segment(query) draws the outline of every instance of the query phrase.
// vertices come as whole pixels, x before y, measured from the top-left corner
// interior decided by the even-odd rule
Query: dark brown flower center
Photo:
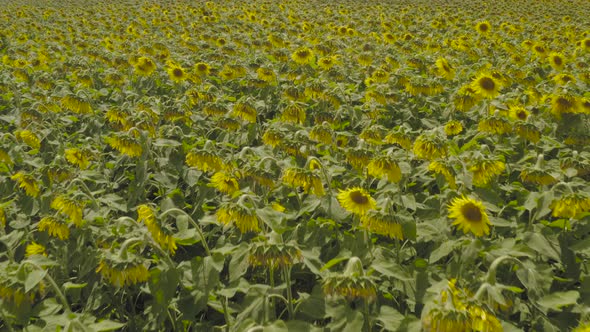
[[[461,212],[465,219],[470,222],[481,222],[483,217],[482,213],[479,207],[474,204],[470,202],[461,207]]]
[[[479,83],[482,88],[487,91],[492,91],[495,89],[496,85],[496,84],[492,78],[486,77],[484,77],[480,79]]]
[[[525,111],[522,110],[517,112],[517,117],[521,120],[525,120],[527,117],[527,115]]]
[[[555,65],[559,66],[563,64],[563,59],[562,61],[561,57],[555,56],[554,58],[553,56],[553,61]]]
[[[572,102],[566,98],[562,97],[559,97],[556,102],[557,102],[558,105],[562,107],[570,107],[572,106]]]
[[[183,75],[183,71],[179,68],[175,68],[173,71],[173,75],[176,77],[182,77]]]
[[[356,204],[361,205],[367,204],[369,200],[368,197],[361,192],[359,191],[352,191],[349,196],[352,201]]]
[[[481,24],[479,28],[480,31],[485,32],[489,30],[489,26],[486,24]]]

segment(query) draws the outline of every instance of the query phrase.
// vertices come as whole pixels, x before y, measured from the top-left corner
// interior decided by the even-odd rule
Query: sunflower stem
[[[47,272],[44,277],[48,280],[52,287],[55,291],[57,296],[65,307],[66,307],[67,312],[71,312],[71,309],[67,300],[65,296],[55,281],[50,275],[48,271],[42,268],[42,267],[33,262],[29,260],[25,260],[22,264],[28,264],[32,266],[37,269],[44,271],[47,271]]]
[[[293,300],[291,285],[291,279],[290,275],[291,271],[290,267],[284,266],[283,269],[283,276],[286,284],[287,296],[287,307],[289,318],[290,320],[294,319],[294,315]]]
[[[172,208],[167,210],[160,215],[160,218],[163,218],[169,214],[174,213],[179,213],[185,215],[191,223],[195,228],[201,240],[201,242],[204,248],[207,255],[207,256],[211,256],[210,249],[206,241],[206,239],[200,227],[189,214],[182,210],[177,208]]]

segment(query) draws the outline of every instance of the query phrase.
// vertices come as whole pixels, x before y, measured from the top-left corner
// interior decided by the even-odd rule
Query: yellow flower
[[[552,106],[551,111],[554,115],[559,117],[564,113],[580,113],[581,109],[579,100],[576,96],[568,94],[563,94],[559,95],[555,95],[551,98],[551,102]]]
[[[455,74],[455,70],[448,62],[445,58],[438,58],[435,63],[436,69],[436,73],[440,76],[448,80],[452,80],[454,78]]]
[[[314,55],[313,51],[309,48],[305,47],[302,47],[293,52],[291,56],[291,59],[298,64],[303,65],[311,63],[314,59]]]
[[[553,201],[550,207],[552,210],[552,217],[569,218],[574,218],[581,213],[590,211],[590,198],[576,193],[567,194]]]
[[[26,246],[25,252],[25,256],[28,257],[35,255],[40,255],[47,256],[46,249],[44,246],[35,242],[32,242]]]
[[[142,264],[126,264],[124,268],[112,267],[104,259],[99,262],[99,266],[97,267],[96,272],[100,272],[102,276],[110,282],[113,286],[120,287],[129,286],[147,281],[149,277],[148,269]]]
[[[319,175],[315,171],[299,168],[289,168],[284,171],[282,176],[281,181],[291,187],[296,188],[301,187],[305,193],[312,194],[319,196],[323,196],[325,193],[321,179]]]
[[[428,170],[443,175],[448,184],[451,189],[456,189],[455,175],[452,171],[452,168],[444,164],[443,162],[439,161],[431,161],[428,167]]]
[[[243,102],[237,102],[233,107],[233,112],[232,114],[236,117],[238,117],[251,123],[255,123],[257,119],[257,112],[255,108],[251,105],[249,103]]]
[[[518,105],[514,105],[509,107],[509,117],[515,120],[526,121],[527,119],[530,114],[524,107]]]
[[[335,65],[339,63],[338,60],[337,56],[327,56],[320,58],[318,61],[318,65],[321,69],[326,70],[328,70],[335,66]]]
[[[286,122],[291,123],[298,124],[296,123],[302,124],[306,121],[306,113],[304,108],[299,104],[295,103],[291,103],[284,109],[281,115],[281,119]]]
[[[477,95],[483,98],[487,98],[491,99],[499,95],[501,87],[501,83],[493,76],[489,74],[482,73],[475,78],[472,82],[470,86]]]
[[[11,180],[17,181],[21,189],[25,189],[26,195],[33,197],[37,197],[40,192],[39,186],[36,180],[31,175],[25,174],[21,172],[18,172],[11,176]]]
[[[379,156],[372,159],[369,163],[367,167],[368,174],[373,177],[380,178],[384,176],[387,176],[388,181],[395,183],[400,181],[402,177],[401,169],[398,164],[394,161],[392,157],[388,156]]]
[[[59,238],[60,240],[69,239],[70,231],[68,226],[59,222],[56,218],[52,217],[43,217],[39,222],[38,227],[37,225],[39,231],[45,231],[51,236]]]
[[[52,200],[50,207],[56,210],[61,213],[65,214],[69,219],[72,222],[77,226],[81,226],[82,222],[83,215],[84,203],[78,202],[63,195],[59,195]]]
[[[133,139],[129,137],[110,136],[110,137],[105,138],[105,142],[111,146],[114,149],[130,157],[138,157],[142,155],[143,151],[142,146]]]
[[[137,73],[144,76],[150,76],[156,69],[156,64],[151,58],[142,56],[137,59],[137,61],[134,65],[134,67]]]
[[[478,123],[478,131],[486,133],[497,134],[499,135],[509,133],[512,131],[512,126],[506,119],[495,116],[489,118],[483,119]]]
[[[310,139],[320,143],[326,144],[330,144],[332,142],[334,133],[332,129],[329,125],[325,125],[321,124],[322,125],[317,125],[312,128],[309,133],[309,137]]]
[[[388,214],[378,211],[374,210],[370,210],[365,214],[360,217],[360,221],[363,226],[371,232],[375,234],[383,235],[393,239],[404,240],[402,225],[393,215]]]
[[[449,136],[453,136],[458,134],[462,132],[463,128],[462,123],[456,120],[452,120],[445,124],[444,129],[446,135]]]
[[[354,187],[346,190],[341,190],[337,197],[342,207],[351,213],[359,215],[363,215],[376,207],[376,202],[365,189],[358,187]]]
[[[463,196],[454,199],[448,207],[449,213],[449,218],[456,220],[451,224],[455,226],[460,230],[463,230],[464,234],[470,232],[479,237],[489,234],[491,224],[488,217],[482,202],[468,197]]]
[[[418,137],[414,143],[413,147],[413,151],[417,158],[431,160],[441,158],[447,156],[447,149],[443,142],[439,141],[434,137],[428,136],[423,134]]]
[[[463,112],[467,112],[480,101],[480,97],[475,89],[472,88],[471,85],[466,85],[461,87],[454,97],[453,101],[456,109]]]
[[[231,195],[239,191],[238,178],[227,173],[227,172],[222,171],[214,174],[211,178],[211,185],[215,188],[221,192],[226,194]]]
[[[361,170],[366,167],[367,167],[370,162],[372,155],[369,151],[364,149],[360,148],[358,149],[349,149],[346,154],[346,160],[352,167],[356,169]]]
[[[496,176],[501,174],[505,170],[505,166],[504,162],[497,160],[481,159],[476,161],[468,168],[473,174],[473,184],[476,186],[484,186],[490,183]]]
[[[275,72],[271,69],[262,67],[259,67],[256,71],[258,79],[271,83],[275,83],[277,79]]]
[[[15,132],[15,135],[17,139],[21,140],[26,144],[33,149],[39,149],[40,147],[41,142],[37,135],[31,131],[29,130],[20,130]]]
[[[88,168],[90,162],[88,153],[84,151],[77,148],[73,148],[69,149],[65,149],[65,157],[67,161],[83,170],[87,168]]]
[[[481,21],[483,22],[478,22],[475,27],[477,32],[483,35],[490,33],[491,29],[491,24],[487,21]]]
[[[237,226],[241,233],[252,232],[256,232],[260,231],[259,222],[258,218],[255,213],[255,212],[239,204],[233,203],[225,203],[217,210],[216,215],[217,219],[220,223],[228,225],[233,223]]]
[[[6,216],[5,212],[3,208],[0,208],[0,227],[3,228],[6,226]]]
[[[87,102],[76,96],[68,95],[62,97],[60,101],[62,107],[68,110],[77,114],[87,114],[92,113],[92,109],[90,103]]]
[[[185,161],[188,166],[196,168],[204,172],[215,171],[220,171],[226,168],[221,158],[212,152],[203,150],[198,151],[192,151],[187,154]]]
[[[13,162],[9,154],[5,151],[1,149],[0,150],[0,163],[3,163],[7,165],[13,165]]]
[[[198,76],[207,76],[209,75],[211,71],[211,67],[207,63],[203,62],[199,62],[194,65],[194,69]]]
[[[171,235],[166,233],[160,226],[158,222],[155,214],[152,208],[147,205],[143,204],[138,206],[137,209],[138,216],[137,221],[142,222],[143,221],[155,242],[159,244],[163,249],[169,251],[173,256],[177,248],[177,245],[175,240]]]
[[[167,71],[171,80],[176,83],[179,83],[187,79],[188,75],[184,69],[180,66],[175,64],[171,64],[168,68]]]
[[[565,64],[565,60],[563,54],[555,52],[554,52],[549,55],[548,59],[549,63],[556,71],[560,71],[564,69]]]

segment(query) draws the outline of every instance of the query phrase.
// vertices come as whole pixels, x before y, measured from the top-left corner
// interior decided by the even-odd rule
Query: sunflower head
[[[477,32],[484,35],[489,34],[491,30],[491,24],[487,21],[483,21],[478,23],[477,23],[475,27]]]
[[[291,56],[291,59],[298,64],[303,65],[308,64],[312,62],[314,58],[314,54],[312,50],[310,48],[306,47],[302,47],[293,52]]]
[[[481,97],[486,98],[493,98],[500,94],[499,93],[501,88],[501,84],[494,76],[490,74],[483,73],[479,75],[472,81],[471,86],[475,93]]]
[[[490,226],[491,224],[482,202],[468,197],[462,196],[454,199],[448,207],[449,213],[449,218],[454,219],[452,225],[457,226],[458,230],[463,230],[464,234],[470,232],[479,237],[490,234]]]
[[[358,187],[354,187],[346,190],[341,190],[337,197],[342,207],[348,211],[354,214],[360,215],[364,215],[369,210],[375,209],[376,206],[376,202],[365,189]]]

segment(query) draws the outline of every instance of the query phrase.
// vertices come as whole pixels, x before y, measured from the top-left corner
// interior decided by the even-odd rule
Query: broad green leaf
[[[27,293],[43,280],[43,279],[47,273],[47,270],[35,269],[28,273],[24,284],[25,288],[25,293]]]
[[[439,247],[432,251],[432,252],[429,259],[429,264],[433,264],[440,260],[441,258],[445,257],[451,253],[454,249],[454,247],[458,244],[454,241],[446,241],[448,242],[443,242]]]
[[[550,309],[559,310],[563,307],[571,305],[576,304],[581,294],[577,291],[571,290],[573,291],[560,292],[556,292],[545,296],[538,300],[538,304],[542,306]]]
[[[379,315],[378,315],[377,319],[383,323],[383,328],[388,331],[395,331],[399,328],[402,323],[404,319],[404,315],[403,315],[393,308],[388,306],[383,305],[380,309]]]
[[[109,320],[102,320],[102,321],[89,325],[88,327],[98,332],[109,331],[111,331],[119,329],[125,326],[125,324]]]

